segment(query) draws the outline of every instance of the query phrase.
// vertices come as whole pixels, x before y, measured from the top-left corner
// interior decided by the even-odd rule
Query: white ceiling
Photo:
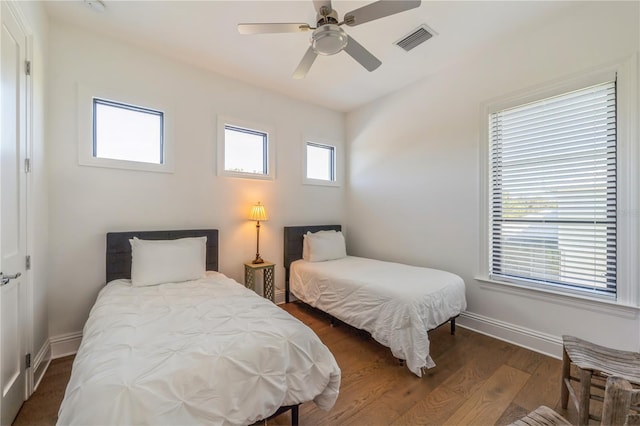
[[[527,30],[543,25],[544,21],[582,2],[546,1],[423,1],[419,8],[353,27],[343,26],[350,35],[383,62],[376,71],[368,72],[344,52],[328,57],[319,56],[304,80],[293,80],[292,74],[309,45],[310,33],[240,35],[235,27],[240,22],[303,22],[315,26],[315,10],[311,0],[283,1],[264,0],[248,1],[124,1],[104,0],[105,10],[99,13],[80,0],[74,1],[45,1],[47,13],[57,21],[73,24],[213,71],[264,88],[339,111],[348,111],[425,77],[471,54],[476,54],[491,44],[517,31]],[[424,23],[438,35],[409,52],[392,44]],[[334,0],[333,5],[342,20],[345,13],[372,2]]]

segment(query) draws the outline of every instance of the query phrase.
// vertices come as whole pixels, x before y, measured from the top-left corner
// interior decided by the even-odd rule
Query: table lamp
[[[259,241],[260,221],[264,221],[269,220],[264,206],[259,202],[257,204],[252,206],[249,216],[249,220],[256,221],[257,241],[256,250],[256,258],[251,262],[254,264],[260,264],[265,262],[260,256],[259,251]]]

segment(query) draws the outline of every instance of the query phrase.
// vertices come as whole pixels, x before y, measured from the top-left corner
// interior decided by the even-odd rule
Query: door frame
[[[25,159],[32,161],[33,143],[33,99],[32,76],[23,69],[25,81],[25,106],[23,111],[24,121],[21,125],[25,131],[24,144],[24,158],[20,159],[22,169],[19,175],[21,185],[25,186],[25,210],[22,214],[22,219],[26,221],[25,250],[28,255],[33,245],[33,213],[31,208],[32,204],[32,173],[26,171]],[[32,362],[31,366],[25,368],[25,401],[30,397],[34,390],[34,372],[33,363],[34,359],[33,346],[34,325],[33,280],[32,268],[26,269],[23,280],[25,300],[23,317],[24,323],[22,328],[23,352],[22,357],[32,353],[31,358]],[[4,4],[12,15],[25,38],[25,56],[23,60],[32,64],[33,40],[32,32],[17,0],[2,0]],[[2,11],[0,7],[0,21],[2,18]],[[31,71],[33,73],[33,64]]]

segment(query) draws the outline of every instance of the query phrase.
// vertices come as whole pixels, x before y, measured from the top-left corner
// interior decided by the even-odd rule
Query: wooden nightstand
[[[256,271],[263,270],[263,296],[275,303],[275,274],[274,270],[275,264],[265,261],[264,263],[256,264],[249,262],[244,263],[245,276],[244,285],[255,292],[255,275]]]

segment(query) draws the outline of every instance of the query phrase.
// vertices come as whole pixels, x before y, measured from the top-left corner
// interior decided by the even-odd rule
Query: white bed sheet
[[[58,425],[190,424],[251,424],[272,414],[280,407],[313,400],[321,408],[328,411],[334,404],[339,393],[340,370],[332,354],[312,330],[280,308],[220,273],[209,272],[205,279],[146,287],[133,287],[129,280],[112,281],[101,291],[83,331],[83,337],[59,413]]]
[[[465,285],[463,279],[450,272],[358,257],[348,256],[341,259],[322,262],[309,262],[301,259],[290,264],[290,290],[299,299],[357,328],[368,331],[376,341],[390,348],[394,356],[405,360],[410,371],[420,377],[422,373],[421,368],[434,368],[435,364],[429,354],[429,340],[427,332],[462,312],[466,309]]]

